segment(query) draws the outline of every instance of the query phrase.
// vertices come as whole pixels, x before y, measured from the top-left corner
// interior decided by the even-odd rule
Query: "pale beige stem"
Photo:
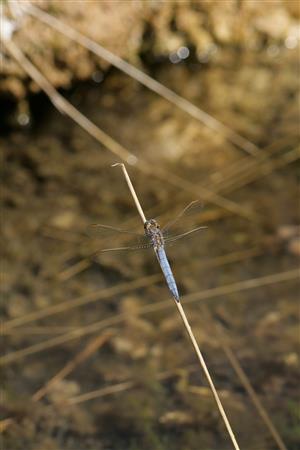
[[[116,163],[112,165],[112,167],[119,166],[121,167],[123,172],[130,191],[134,200],[136,206],[142,220],[143,224],[146,222],[146,218],[144,214],[143,210],[141,206],[136,193],[129,176],[125,166],[123,163]]]
[[[48,96],[51,101],[59,111],[69,117],[90,135],[122,160],[132,164],[137,164],[137,169],[148,176],[153,176],[187,192],[191,193],[195,196],[195,186],[190,182],[173,173],[169,173],[164,169],[157,166],[153,171],[153,166],[141,158],[138,160],[137,156],[128,150],[99,128],[65,99],[59,93],[54,87],[13,42],[8,40],[3,42],[6,49],[20,65]],[[209,191],[204,186],[197,186],[197,197],[201,198],[207,202],[211,202],[232,213],[248,219],[255,222],[259,219],[256,214],[246,208],[239,205],[214,193]]]
[[[127,381],[129,382],[122,382],[112,386],[110,386],[93,391],[83,394],[77,396],[68,400],[68,404],[72,404],[71,405],[80,403],[97,398],[113,394],[118,393],[131,388],[136,384],[132,381]]]
[[[63,335],[46,340],[22,349],[11,352],[0,357],[0,366],[10,364],[25,357],[63,344],[98,331],[106,327],[118,324],[129,318],[128,313],[120,313],[113,316],[75,329]],[[291,281],[299,279],[299,267],[285,272],[277,273],[258,278],[250,279],[219,287],[193,293],[183,297],[185,304],[190,304],[197,301],[214,298],[264,286]],[[170,298],[159,302],[144,305],[137,311],[141,315],[148,314],[169,308],[171,305]]]
[[[212,392],[221,416],[223,420],[232,442],[235,449],[240,450],[240,448],[237,442],[234,434],[220,399],[211,377],[203,356],[200,350],[189,323],[182,306],[181,302],[175,302],[187,331],[199,360]]]
[[[118,285],[94,291],[84,295],[55,304],[51,304],[50,306],[32,312],[7,321],[2,323],[2,327],[4,330],[8,330],[18,326],[48,317],[60,313],[65,313],[71,309],[76,307],[85,306],[93,302],[106,299],[112,296],[122,295],[135,289],[144,288],[158,281],[160,277],[159,273],[151,276],[147,276],[131,281],[118,284]]]
[[[178,309],[186,329],[188,333],[193,345],[201,366],[204,372],[207,379],[215,400],[220,413],[235,449],[236,450],[240,450],[240,449],[227,417],[220,399],[216,390],[213,382],[204,359],[202,354],[199,348],[184,311],[179,299],[174,302]],[[123,163],[118,163],[113,166],[119,165],[121,166],[127,183],[136,205],[139,213],[142,219],[143,223],[145,223],[146,219],[139,201],[125,166]]]
[[[68,399],[68,404],[76,404],[99,398],[121,392],[138,386],[138,382],[134,380],[128,380],[123,382],[102,388],[72,397]],[[158,380],[165,380],[175,375],[182,370],[186,370],[187,372],[191,371],[195,369],[194,365],[189,365],[191,366],[182,367],[169,370],[158,373],[155,377]]]
[[[228,340],[226,332],[223,326],[214,320],[210,311],[206,306],[202,306],[202,310],[209,319],[213,327],[213,333],[217,336],[219,343],[221,346],[230,363],[245,389],[257,411],[270,432],[279,449],[280,450],[288,450],[278,432],[269,415],[255,391],[246,373],[243,369],[237,358],[232,350],[230,346],[227,342]]]
[[[273,423],[267,411],[264,407],[254,389],[250,382],[248,377],[238,361],[230,347],[222,339],[222,335],[220,341],[223,349],[231,364],[238,376],[257,410],[261,417],[263,421],[269,430],[273,438],[277,445],[280,450],[287,450],[287,448],[278,432]]]
[[[49,391],[54,385],[65,378],[76,369],[77,366],[81,364],[107,342],[107,341],[113,334],[112,330],[105,333],[100,335],[99,335],[91,340],[84,349],[80,352],[71,360],[66,363],[63,368],[59,371],[42,387],[32,396],[32,401],[38,401],[42,399]]]
[[[247,153],[253,156],[258,156],[259,152],[258,147],[247,139],[240,135],[229,127],[213,117],[209,114],[165,86],[148,75],[103,47],[99,44],[81,33],[69,25],[28,2],[23,1],[22,5],[26,8],[26,12],[40,20],[69,38],[75,41],[95,54],[99,57],[107,61],[111,64],[165,99],[169,102],[187,113],[192,117],[201,122],[209,128],[222,134],[231,142],[238,147],[242,149]]]

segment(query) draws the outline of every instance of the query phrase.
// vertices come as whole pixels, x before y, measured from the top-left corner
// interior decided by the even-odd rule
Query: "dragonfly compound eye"
[[[155,219],[152,219],[148,222],[150,222],[152,228],[159,228],[159,226]]]
[[[150,227],[152,226],[151,223],[151,221],[146,221],[144,224],[144,228],[146,231],[152,228]]]

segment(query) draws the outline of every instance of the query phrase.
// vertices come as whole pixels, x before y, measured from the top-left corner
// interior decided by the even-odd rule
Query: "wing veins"
[[[148,244],[146,244],[137,246],[119,247],[103,249],[98,250],[94,255],[96,254],[109,252],[118,251],[138,250],[141,249],[147,249],[152,247],[152,244],[150,243]]]
[[[101,224],[91,224],[90,227],[93,228],[100,228],[117,232],[129,234],[137,236],[143,236],[143,234],[142,233],[134,232],[129,230],[125,230],[121,228],[113,227],[109,225]]]
[[[198,227],[186,232],[173,237],[167,238],[164,239],[164,240],[166,243],[173,242],[181,238],[189,235],[193,233],[202,229],[206,229],[208,227],[206,226],[202,226]]]
[[[162,229],[162,231],[166,231],[174,225],[192,206],[198,203],[199,205],[199,200],[195,200],[191,202],[175,217],[175,218],[167,223]]]

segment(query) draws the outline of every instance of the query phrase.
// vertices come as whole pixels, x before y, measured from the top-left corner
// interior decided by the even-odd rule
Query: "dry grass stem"
[[[17,361],[26,356],[40,352],[63,344],[98,331],[107,327],[116,325],[126,320],[130,316],[125,313],[121,313],[109,318],[81,327],[75,328],[77,329],[58,337],[9,353],[0,357],[0,367]],[[299,268],[286,271],[273,274],[262,277],[250,279],[198,292],[184,296],[180,299],[186,304],[190,304],[196,302],[232,294],[238,292],[284,282],[293,281],[299,278]],[[168,309],[172,304],[169,298],[160,302],[148,304],[141,307],[136,313],[142,315]]]
[[[71,405],[80,403],[97,398],[98,398],[117,393],[127,390],[135,386],[137,384],[133,381],[128,381],[126,382],[122,382],[118,384],[104,388],[79,395],[68,400],[68,404],[72,404]]]
[[[260,154],[255,160],[250,158],[246,156],[238,159],[227,167],[222,168],[222,171],[218,171],[212,174],[211,179],[215,181],[209,184],[209,188],[218,192],[225,188],[227,185],[227,183],[231,183],[231,180],[237,176],[241,176],[249,171],[255,171],[256,167],[263,163],[268,164],[271,157],[276,154],[287,146],[292,145],[296,138],[289,135],[290,136],[282,138],[261,150]]]
[[[166,171],[161,167],[157,166],[154,172],[153,166],[132,153],[104,132],[79,111],[69,102],[65,99],[30,61],[12,41],[5,41],[4,45],[10,54],[47,95],[57,109],[69,117],[90,135],[122,160],[131,164],[135,164],[137,168],[146,175],[160,179],[167,183],[199,197],[206,202],[210,202],[232,213],[252,221],[259,221],[255,213],[247,208],[241,206],[230,200],[210,191],[202,186],[197,186],[196,191],[194,184],[172,173]]]
[[[92,391],[70,398],[68,401],[69,404],[75,404],[80,403],[102,397],[125,391],[132,388],[136,387],[139,383],[133,380],[126,380],[126,381]],[[188,372],[196,370],[199,367],[195,365],[188,365],[190,366],[180,367],[172,369],[158,373],[155,377],[158,380],[165,380],[180,374],[183,370]]]
[[[293,162],[294,162],[300,158],[300,147],[297,147],[274,160],[262,162],[259,165],[256,160],[256,162],[251,169],[249,169],[246,173],[242,173],[233,178],[227,182],[225,186],[221,184],[221,192],[226,194],[230,193],[263,177],[270,175],[274,171],[280,169]]]
[[[8,321],[2,324],[3,329],[10,329],[17,326],[54,315],[55,314],[64,312],[76,307],[78,307],[89,304],[89,303],[109,298],[116,295],[120,295],[142,287],[145,287],[154,283],[160,279],[159,274],[156,274],[151,276],[147,276],[133,281],[122,283],[116,286],[95,291],[91,293],[74,299],[61,302],[55,305],[51,305],[44,308]]]
[[[146,218],[143,211],[136,193],[129,176],[125,166],[123,163],[116,163],[112,165],[114,166],[112,167],[120,166],[122,170],[128,186],[130,191],[133,198],[139,214],[142,220],[142,223],[145,224],[146,220]]]
[[[226,344],[222,338],[221,334],[219,342],[220,342],[224,351],[241,382],[249,396],[251,400],[262,420],[264,422],[277,445],[280,450],[287,450],[287,448],[283,442],[282,439],[274,425],[270,417],[252,386],[248,377],[242,368],[239,362],[232,351],[228,344]]]
[[[2,43],[2,54],[8,53],[23,69],[28,76],[48,97],[57,110],[69,118],[100,144],[100,150],[108,151],[120,161],[112,166],[120,166],[143,224],[146,218],[123,161],[130,164],[141,173],[142,178],[179,191],[176,206],[188,195],[212,204],[215,208],[202,214],[200,221],[216,220],[233,214],[263,227],[266,218],[251,208],[230,199],[231,194],[247,185],[262,179],[296,161],[300,158],[300,146],[294,142],[298,134],[291,111],[287,108],[292,120],[286,124],[275,118],[274,123],[279,122],[276,131],[272,135],[275,142],[262,149],[195,105],[69,25],[59,18],[48,13],[30,1],[19,2],[19,11],[32,16],[34,25],[40,25],[39,21],[54,29],[56,37],[61,33],[63,41],[69,39],[82,46],[157,94],[170,103],[186,113],[206,127],[218,133],[227,140],[229,153],[244,150],[244,155],[226,167],[221,167],[227,157],[226,151],[219,161],[212,161],[218,169],[199,185],[187,177],[168,172],[163,165],[148,162],[146,153],[135,154],[101,129],[63,97],[47,78],[12,39],[5,38]],[[157,301],[159,297],[154,295],[156,302],[146,303],[149,296],[148,287],[155,293],[155,284],[163,280],[160,273],[88,293],[79,297],[62,301],[20,316],[21,309],[13,308],[7,312],[11,319],[1,325],[1,334],[12,338],[12,352],[0,356],[0,367],[18,362],[27,356],[42,353],[46,359],[47,351],[64,345],[86,336],[93,335],[80,352],[74,343],[71,358],[50,378],[44,377],[39,389],[32,396],[32,401],[39,402],[61,381],[87,362],[115,333],[114,328],[132,318],[131,307],[137,317],[149,314],[154,314],[172,307],[170,297]],[[264,423],[268,444],[281,450],[288,450],[266,407],[269,405],[259,396],[234,352],[230,337],[221,321],[215,320],[207,305],[202,306],[201,323],[209,325],[216,344],[224,352],[226,365],[231,366],[243,388],[237,392],[217,390],[191,327],[185,311],[189,304],[210,299],[217,299],[244,291],[290,282],[294,286],[299,278],[299,266],[289,270],[194,292],[179,299],[174,298],[180,316],[197,357],[197,364],[192,366],[193,370],[203,369],[209,387],[187,385],[189,369],[184,367],[169,370],[153,375],[158,381],[184,373],[180,387],[185,386],[185,395],[196,394],[211,398],[211,405],[216,405],[235,450],[240,448],[223,406],[228,406],[225,400],[231,401],[237,412],[245,412],[245,406],[251,406],[248,396],[254,407],[255,416]],[[58,260],[57,281],[64,282],[90,267],[94,256],[100,252],[91,251],[96,243],[91,240],[84,248],[80,245],[84,234],[68,232],[68,224],[63,230],[43,224],[39,231],[45,237],[65,242]],[[144,305],[137,307],[134,299],[125,307],[103,319],[104,314],[95,322],[85,324],[75,315],[72,324],[78,320],[79,325],[69,326],[46,326],[49,318],[98,301],[124,295],[137,289],[142,289],[144,293]],[[279,246],[285,246],[290,254],[289,242],[280,237],[281,225],[276,222],[277,236],[273,240],[260,233],[259,243],[254,247],[199,261],[198,267],[208,269],[238,262],[262,255],[265,250],[277,252]],[[65,399],[60,404],[65,407],[143,387],[143,383],[134,378],[120,379],[118,383]],[[249,121],[249,128],[253,134],[267,140],[261,133],[269,129],[264,125]],[[4,432],[18,420],[10,417],[0,421],[0,433]],[[25,343],[26,347],[15,350],[22,336],[26,336]],[[244,301],[246,296],[235,295],[230,303]],[[121,224],[134,230],[133,219]],[[248,125],[247,120],[236,123],[244,130]],[[17,27],[22,24],[16,13],[13,18]],[[160,211],[167,197],[161,196]],[[146,211],[147,217],[156,217],[151,211]],[[183,347],[184,355],[189,354],[189,348]],[[265,204],[263,196],[257,208]],[[129,238],[125,236],[120,238],[121,244]],[[243,427],[238,440],[243,438]],[[40,320],[35,327],[29,325]],[[44,341],[36,337],[45,335]],[[79,286],[75,282],[73,292]],[[294,190],[294,179],[290,184]],[[274,298],[270,295],[268,299],[272,302]],[[153,324],[150,319],[149,331]],[[46,410],[53,407],[45,405]],[[254,293],[251,298],[256,302]],[[89,314],[90,320],[96,320]],[[250,111],[253,105],[249,102]],[[275,292],[275,286],[270,291]]]
[[[198,345],[191,328],[189,322],[187,318],[180,302],[175,302],[178,309],[183,322],[193,345],[195,351],[199,360],[200,364],[208,382],[215,401],[226,428],[231,439],[234,448],[238,450],[240,449],[236,439],[229,421],[226,414],[219,396],[212,379],[201,351]]]
[[[240,381],[261,418],[265,424],[269,431],[272,437],[280,450],[287,450],[287,448],[283,442],[281,437],[275,427],[270,417],[259,398],[254,389],[247,375],[241,366],[239,362],[228,343],[227,335],[223,327],[213,319],[211,314],[207,307],[203,306],[202,308],[205,313],[206,317],[210,318],[210,323],[212,324],[214,333],[215,333],[218,339],[219,344],[222,348],[231,365],[238,377]]]
[[[73,330],[77,327],[42,327],[15,329],[15,327],[57,314],[68,311],[74,308],[83,306],[93,302],[109,298],[116,295],[120,295],[133,290],[153,284],[161,279],[160,273],[155,275],[147,276],[133,281],[122,283],[117,286],[110,288],[101,289],[81,297],[70,300],[46,307],[3,323],[1,332],[5,335],[17,333],[30,334],[45,334],[50,333],[58,334],[67,329]],[[249,258],[259,256],[263,250],[255,246],[254,248],[246,250],[227,254],[201,261],[199,266],[204,268],[215,267],[219,267],[228,264],[249,259]]]
[[[12,327],[14,328],[4,328],[2,325],[1,332],[2,336],[8,335],[15,336],[30,336],[39,335],[37,336],[46,335],[57,335],[65,333],[76,329],[76,326],[33,326],[18,328]]]
[[[252,156],[256,156],[260,153],[257,146],[234,131],[201,109],[184,98],[180,96],[151,77],[127,62],[76,30],[72,27],[37,7],[30,4],[26,3],[26,11],[30,14],[66,36],[70,39],[75,41],[95,54],[142,84],[191,116],[213,130],[224,135],[229,141]]]
[[[91,259],[89,258],[82,258],[78,263],[74,264],[70,267],[67,269],[60,272],[57,276],[58,280],[62,282],[66,281],[71,278],[89,268],[91,264]]]
[[[205,375],[214,398],[218,409],[226,428],[232,442],[233,446],[236,450],[239,450],[239,446],[236,439],[231,426],[224,409],[214,384],[201,351],[196,340],[188,320],[181,303],[180,299],[174,298],[176,306],[178,310],[186,330],[188,334],[193,346],[201,367]],[[144,214],[141,206],[134,189],[129,176],[126,169],[123,163],[121,166],[130,190],[142,219],[143,221]]]
[[[62,380],[72,372],[77,366],[81,364],[93,354],[102,346],[108,341],[113,334],[112,330],[100,335],[95,338],[91,339],[82,351],[80,352],[71,360],[54,376],[41,388],[31,397],[35,401],[39,401],[44,397],[54,384]]]
[[[82,258],[80,261],[72,265],[68,268],[60,272],[57,276],[58,279],[63,282],[69,279],[87,269],[92,263],[91,256],[95,254],[94,250],[93,252],[89,252],[89,257]],[[218,220],[228,215],[228,211],[218,208],[214,208],[216,209],[212,209],[205,211],[201,212],[201,219],[203,223],[207,223]],[[126,223],[124,223],[125,228],[131,228],[131,224],[133,223],[133,219],[129,219]],[[155,217],[162,214],[160,214],[155,209],[152,215],[151,212],[153,209],[149,211],[149,214]],[[63,261],[65,262],[74,257],[74,251]]]

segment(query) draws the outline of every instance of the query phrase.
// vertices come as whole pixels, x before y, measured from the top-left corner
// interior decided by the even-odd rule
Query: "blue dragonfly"
[[[109,225],[99,224],[95,224],[91,225],[92,228],[96,228],[99,233],[111,232],[117,234],[125,233],[126,234],[135,236],[134,245],[130,245],[121,247],[104,248],[96,253],[118,252],[153,248],[170,291],[174,299],[178,302],[180,301],[179,294],[175,279],[166,254],[165,247],[179,240],[190,236],[208,227],[203,226],[199,226],[179,234],[174,235],[170,233],[171,228],[185,217],[187,217],[198,212],[202,206],[200,202],[197,200],[190,203],[171,221],[166,224],[162,229],[156,219],[152,219],[146,220],[144,224],[144,234],[134,232],[134,231],[113,227]]]

